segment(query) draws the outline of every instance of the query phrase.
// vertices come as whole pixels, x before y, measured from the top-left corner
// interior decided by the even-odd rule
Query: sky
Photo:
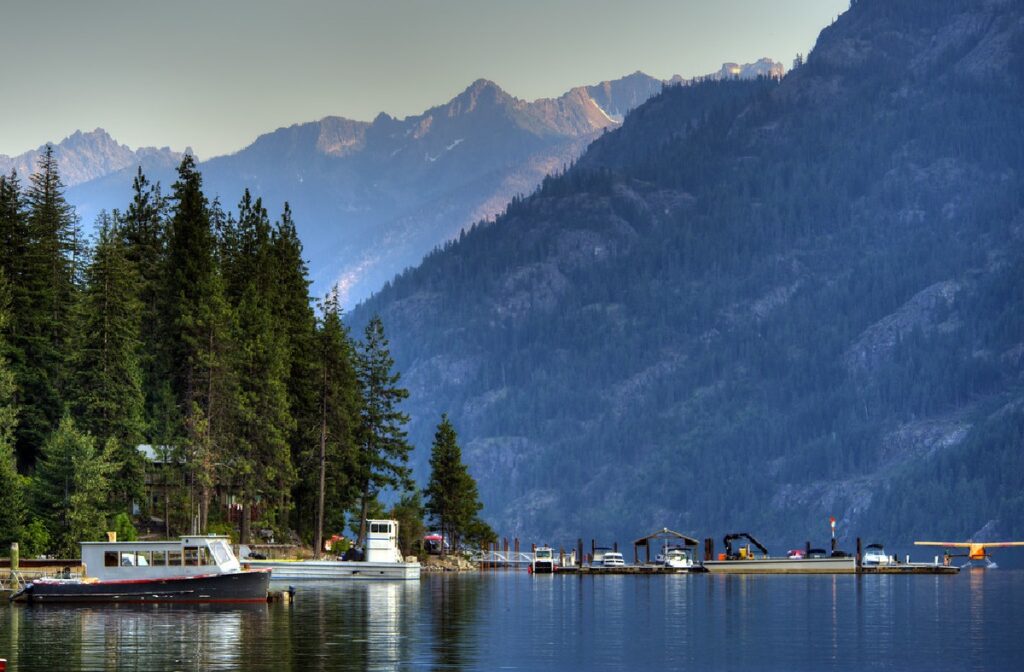
[[[266,131],[331,115],[369,121],[381,111],[403,118],[449,100],[478,78],[488,78],[513,95],[527,100],[558,96],[572,87],[612,79],[640,70],[655,77],[694,76],[717,71],[724,61],[751,62],[767,55],[789,67],[795,54],[811,50],[818,32],[849,6],[849,0],[435,0],[294,0],[290,2],[247,0],[0,0],[0,50],[7,62],[0,75],[0,154],[15,155],[79,131],[101,127],[128,146],[190,147],[203,159],[239,150]]]

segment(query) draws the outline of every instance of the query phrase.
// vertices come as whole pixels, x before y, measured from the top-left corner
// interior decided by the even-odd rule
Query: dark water
[[[175,669],[324,670],[459,669],[488,670],[629,670],[698,668],[706,670],[1024,670],[1024,570],[967,570],[958,576],[803,576],[531,577],[523,573],[425,575],[419,583],[365,583],[298,585],[295,604],[232,608],[151,606],[94,608],[0,606],[0,657],[9,659],[9,670],[171,670]]]

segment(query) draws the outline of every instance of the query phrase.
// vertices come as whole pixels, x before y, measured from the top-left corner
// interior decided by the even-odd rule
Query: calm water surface
[[[46,671],[112,669],[145,670],[389,670],[393,669],[626,670],[698,668],[712,670],[1024,670],[1024,570],[975,570],[956,576],[687,576],[531,577],[524,573],[425,575],[419,583],[298,584],[295,603],[230,608],[166,606],[84,608],[0,606],[0,657],[9,659],[9,669]]]

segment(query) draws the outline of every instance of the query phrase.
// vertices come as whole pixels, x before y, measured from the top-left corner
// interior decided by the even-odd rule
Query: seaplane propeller
[[[944,561],[948,566],[954,557],[965,557],[969,560],[963,567],[969,567],[975,563],[979,566],[993,569],[997,566],[988,550],[992,548],[1024,547],[1024,541],[1010,542],[974,542],[970,541],[958,542],[914,541],[915,545],[922,546],[937,546],[945,548]],[[953,553],[950,549],[969,549],[964,553]]]

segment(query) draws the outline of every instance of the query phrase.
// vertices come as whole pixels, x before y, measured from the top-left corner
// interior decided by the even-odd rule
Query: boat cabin
[[[227,537],[219,535],[195,535],[182,537],[176,541],[90,542],[81,543],[81,554],[86,576],[106,581],[111,580],[153,579],[173,577],[231,573],[241,571],[240,564],[232,551]]]
[[[398,546],[398,538],[399,524],[397,520],[367,520],[367,534],[366,539],[365,562],[403,562],[404,559]]]

